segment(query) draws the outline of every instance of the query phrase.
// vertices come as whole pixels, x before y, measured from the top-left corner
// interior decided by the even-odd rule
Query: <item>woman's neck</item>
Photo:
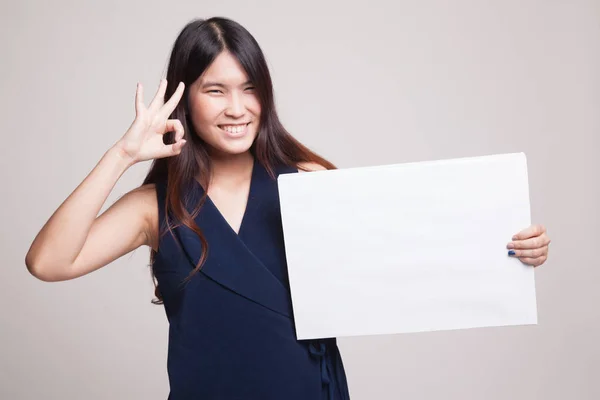
[[[235,184],[241,180],[246,180],[251,174],[255,157],[248,151],[240,154],[214,155],[211,156],[212,168],[212,182],[216,181]]]

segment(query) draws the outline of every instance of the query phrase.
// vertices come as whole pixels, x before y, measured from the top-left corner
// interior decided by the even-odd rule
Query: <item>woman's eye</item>
[[[246,90],[253,90],[256,88],[254,87],[247,87]]]
[[[209,93],[222,92],[220,90],[210,90],[208,91]]]

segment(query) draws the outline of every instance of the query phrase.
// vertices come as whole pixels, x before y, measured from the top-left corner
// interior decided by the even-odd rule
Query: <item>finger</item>
[[[158,110],[164,103],[164,96],[166,91],[167,83],[166,79],[161,79],[161,81],[158,88],[154,98],[149,106],[149,110],[154,111]]]
[[[179,82],[176,90],[167,102],[163,106],[159,114],[161,118],[166,119],[170,116],[175,109],[177,105],[181,99],[185,89],[185,85],[183,82]]]
[[[144,108],[143,95],[143,89],[142,84],[138,82],[137,85],[136,90],[135,103],[135,107],[136,115],[138,115],[142,112]]]
[[[549,245],[551,241],[546,234],[541,234],[543,235],[523,240],[516,240],[508,243],[507,246],[508,249],[533,249],[538,248]]]
[[[183,125],[180,120],[176,119],[170,119],[166,121],[166,125],[165,132],[175,132],[175,140],[176,142],[184,138],[184,129]]]
[[[534,249],[518,250],[511,250],[509,253],[510,256],[513,256],[519,258],[523,257],[530,258],[537,258],[542,256],[546,256],[548,252],[548,248],[549,247],[545,246],[543,247]]]
[[[183,147],[186,143],[187,142],[185,139],[181,139],[181,140],[175,143],[167,145],[165,145],[162,152],[161,153],[160,157],[168,157],[177,155],[181,153]]]
[[[537,236],[539,236],[544,233],[546,232],[546,230],[544,226],[539,224],[534,224],[518,233],[513,236],[512,240],[522,240]]]
[[[547,259],[547,257],[543,256],[542,257],[532,258],[524,257],[519,259],[522,263],[535,267],[542,265]]]

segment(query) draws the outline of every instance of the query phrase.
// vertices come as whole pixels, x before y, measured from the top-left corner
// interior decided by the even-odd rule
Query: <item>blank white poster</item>
[[[506,247],[513,235],[531,224],[526,155],[521,153],[476,157],[279,175],[278,181],[287,260],[297,338],[302,339],[459,329],[482,327],[537,324],[534,269],[509,256]]]

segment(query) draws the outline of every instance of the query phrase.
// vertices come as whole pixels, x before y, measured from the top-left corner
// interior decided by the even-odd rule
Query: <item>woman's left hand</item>
[[[512,242],[508,243],[509,255],[517,258],[524,263],[536,267],[541,265],[547,260],[548,254],[548,246],[551,241],[547,235],[545,227],[539,224],[534,224],[513,236]]]

